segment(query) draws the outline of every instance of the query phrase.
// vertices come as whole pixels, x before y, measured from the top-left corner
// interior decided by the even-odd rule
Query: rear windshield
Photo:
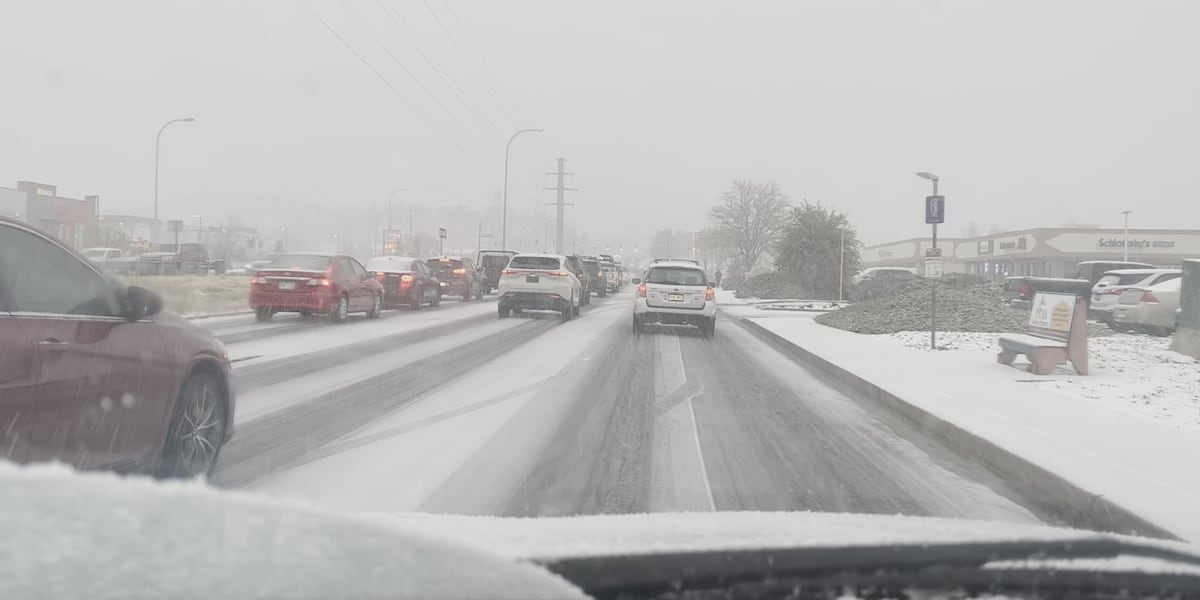
[[[483,255],[480,260],[482,265],[486,267],[493,267],[498,266],[502,267],[508,264],[510,257],[507,255]]]
[[[383,257],[373,257],[367,261],[365,268],[370,271],[412,271],[412,264],[416,259],[408,257],[385,256]]]
[[[683,267],[652,267],[648,273],[646,279],[648,283],[656,284],[675,285],[706,285],[706,277],[702,270]]]
[[[530,256],[521,256],[519,255],[512,258],[508,268],[513,268],[537,270],[554,270],[560,268],[560,262],[558,258],[552,257]]]
[[[1148,274],[1126,274],[1117,276],[1117,280],[1116,285],[1133,285],[1147,278]],[[1108,275],[1103,277],[1101,281],[1108,280],[1114,276]],[[1108,281],[1109,285],[1113,285],[1113,281]]]
[[[322,271],[327,269],[331,259],[327,256],[297,254],[280,256],[267,265],[269,269],[292,270],[307,270]]]
[[[435,270],[440,269],[445,269],[447,268],[454,269],[462,267],[462,262],[459,260],[450,259],[446,260],[440,259],[430,259],[426,261],[428,267]]]

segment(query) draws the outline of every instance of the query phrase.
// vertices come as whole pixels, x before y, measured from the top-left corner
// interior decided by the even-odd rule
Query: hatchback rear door
[[[704,308],[708,289],[705,274],[701,269],[681,266],[653,266],[647,274],[645,283],[647,290],[646,299],[648,306],[664,308],[697,309]]]
[[[547,292],[557,290],[563,278],[572,276],[559,258],[548,256],[524,256],[518,255],[511,260],[502,277],[506,291],[525,292]]]

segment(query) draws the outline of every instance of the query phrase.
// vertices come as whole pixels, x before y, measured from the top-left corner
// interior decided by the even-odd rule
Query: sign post
[[[439,234],[439,255],[444,257],[444,242],[447,236],[447,228],[439,228],[438,232]]]
[[[929,280],[931,292],[930,319],[930,338],[931,350],[936,350],[936,330],[937,278],[941,278],[942,270],[942,263],[941,252],[937,245],[937,225],[944,222],[945,210],[945,197],[937,194],[938,178],[932,177],[933,195],[925,197],[925,222],[932,225],[932,244],[926,255],[926,276]]]

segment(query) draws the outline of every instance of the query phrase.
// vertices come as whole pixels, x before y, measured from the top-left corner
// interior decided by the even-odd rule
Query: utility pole
[[[558,168],[556,172],[546,173],[549,175],[555,175],[557,179],[556,187],[544,189],[556,191],[556,201],[553,203],[556,207],[557,212],[556,217],[557,223],[556,228],[555,251],[558,254],[564,254],[564,229],[565,207],[575,205],[565,203],[565,191],[577,191],[577,188],[565,188],[565,177],[574,173],[565,172],[565,158],[557,158]]]
[[[840,237],[841,241],[840,246],[839,275],[839,301],[844,301],[844,268],[845,246],[845,230],[843,227],[840,231]]]

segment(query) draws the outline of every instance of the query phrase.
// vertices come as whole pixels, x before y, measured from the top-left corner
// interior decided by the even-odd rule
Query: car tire
[[[512,308],[502,304],[498,304],[498,317],[501,319],[509,318],[512,313],[513,309]]]
[[[309,318],[313,316],[312,312],[307,310],[304,310],[300,311],[300,316],[305,318]]]
[[[422,289],[419,288],[410,292],[411,297],[410,300],[410,310],[415,311],[419,311],[422,307],[424,294]]]
[[[256,322],[267,322],[271,320],[273,313],[271,309],[267,307],[258,307],[254,309],[255,316]]]
[[[348,317],[349,307],[349,302],[347,294],[341,294],[339,297],[338,304],[330,310],[329,315],[330,320],[335,323],[342,323],[346,321]]]
[[[603,298],[607,296],[607,291],[606,287],[602,286],[597,293],[598,297]]]
[[[160,478],[193,478],[210,473],[217,461],[228,425],[226,399],[216,378],[208,373],[193,373],[185,382],[178,397],[156,474]]]
[[[708,320],[702,324],[701,328],[703,336],[707,339],[713,339],[715,332],[715,317],[707,319]]]
[[[644,327],[642,323],[640,318],[636,315],[634,315],[632,321],[632,329],[634,334],[638,336],[642,335],[644,331]]]
[[[434,298],[431,302],[431,307],[436,307],[440,305],[441,298],[441,294],[440,290],[436,290]]]
[[[372,307],[367,313],[367,319],[377,319],[381,317],[383,303],[382,296],[377,294],[375,295]]]
[[[561,315],[561,321],[566,322],[570,321],[574,313],[574,300],[572,299],[565,303],[562,307],[560,311]]]

